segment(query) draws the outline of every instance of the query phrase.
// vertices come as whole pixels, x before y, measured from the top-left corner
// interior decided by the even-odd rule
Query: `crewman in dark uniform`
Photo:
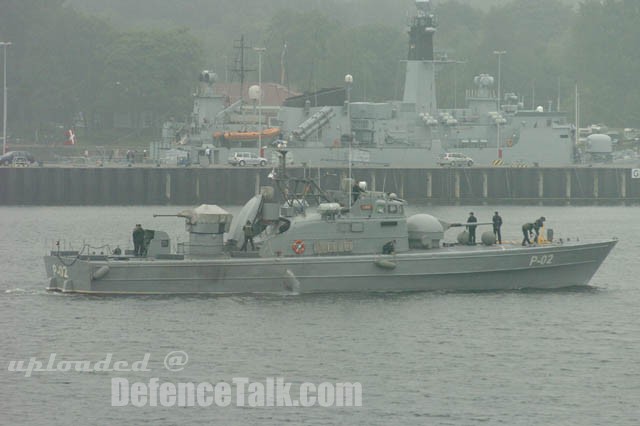
[[[144,252],[144,234],[145,234],[144,230],[141,226],[141,224],[137,224],[133,230],[132,234],[134,246],[134,252],[135,256],[142,256]]]
[[[540,230],[544,225],[544,223],[546,219],[544,216],[542,216],[534,222],[533,227],[534,225],[535,237],[535,242],[539,244],[539,234]]]
[[[383,245],[382,253],[385,254],[395,254],[395,246],[396,240],[393,240],[388,242]]]
[[[468,225],[467,228],[469,234],[469,238],[468,242],[471,246],[476,244],[476,225]],[[475,217],[473,212],[470,212],[468,218],[467,223],[477,223],[477,218]]]
[[[528,237],[533,237],[534,232],[533,231],[534,227],[534,223],[524,223],[522,227],[523,237],[522,246],[528,245],[532,244]]]
[[[492,219],[493,223],[493,231],[495,236],[498,243],[499,244],[501,244],[501,227],[503,222],[501,217],[497,211],[496,211]]]
[[[254,234],[253,227],[250,221],[248,219],[243,227],[244,236],[244,240],[243,244],[241,248],[241,251],[247,251],[247,243],[250,242],[251,244],[252,250],[255,250],[253,239]]]
[[[357,181],[355,181],[352,187],[352,203],[355,203],[358,199],[360,195],[360,193],[363,193],[364,191],[360,186]]]

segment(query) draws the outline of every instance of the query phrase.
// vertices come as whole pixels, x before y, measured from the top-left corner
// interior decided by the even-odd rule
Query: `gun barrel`
[[[458,223],[450,223],[444,222],[444,226],[445,230],[450,228],[457,227],[475,226],[484,225],[493,225],[493,222],[486,222]]]
[[[493,223],[491,222],[475,222],[469,223],[465,222],[463,223],[452,223],[448,225],[451,227],[460,227],[474,225],[472,226],[481,225],[493,225]]]

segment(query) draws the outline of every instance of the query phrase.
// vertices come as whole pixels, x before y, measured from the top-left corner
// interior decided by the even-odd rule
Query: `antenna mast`
[[[240,51],[235,61],[235,67],[231,70],[240,77],[240,98],[244,104],[244,88],[245,78],[247,73],[256,70],[246,68],[245,63],[245,50],[251,49],[251,46],[245,45],[244,35],[242,35],[240,39],[235,41],[233,47]]]

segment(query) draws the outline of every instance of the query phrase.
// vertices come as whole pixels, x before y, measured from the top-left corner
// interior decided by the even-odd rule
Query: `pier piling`
[[[267,176],[271,169],[251,167],[237,168],[224,167],[188,168],[134,167],[95,167],[91,168],[35,167],[23,168],[1,167],[0,172],[0,205],[193,205],[203,203],[227,205],[240,205],[254,195],[263,183],[271,184]],[[368,189],[396,193],[402,198],[414,203],[449,204],[640,204],[640,178],[634,178],[633,169],[618,167],[585,167],[527,168],[493,167],[406,169],[357,166],[352,173],[359,180],[369,179]],[[326,189],[336,189],[341,182],[340,177],[346,177],[346,168],[313,168],[322,187]],[[292,166],[287,172],[293,176],[302,176],[309,171]]]

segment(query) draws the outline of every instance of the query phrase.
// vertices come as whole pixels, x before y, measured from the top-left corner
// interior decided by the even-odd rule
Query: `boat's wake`
[[[4,292],[5,294],[22,296],[20,295],[40,295],[45,294],[47,293],[45,289],[39,288],[25,288],[15,287],[17,288],[6,289]]]
[[[283,282],[285,288],[290,295],[299,295],[301,292],[301,286],[300,282],[295,275],[290,269],[287,269],[285,275]]]

